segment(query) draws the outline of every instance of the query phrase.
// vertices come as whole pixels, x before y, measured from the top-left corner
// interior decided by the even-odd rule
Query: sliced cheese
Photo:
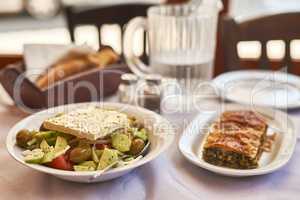
[[[104,137],[114,132],[119,129],[124,129],[129,128],[130,124],[130,120],[129,120],[127,115],[123,113],[113,110],[107,110],[96,107],[86,107],[88,108],[83,108],[72,111],[68,113],[62,114],[45,120],[43,124],[45,128],[50,130],[57,131],[69,134],[76,136],[80,138],[84,138],[90,140],[96,140]]]

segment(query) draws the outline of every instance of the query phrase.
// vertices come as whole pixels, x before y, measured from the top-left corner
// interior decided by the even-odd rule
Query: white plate
[[[264,108],[256,108],[256,111],[263,114],[264,118],[267,118],[269,122],[268,134],[275,132],[277,133],[276,139],[273,145],[272,151],[270,153],[264,152],[259,161],[259,167],[255,169],[244,170],[234,169],[212,165],[204,161],[202,156],[203,145],[208,132],[206,130],[209,126],[223,111],[230,110],[243,110],[247,109],[245,106],[232,104],[226,104],[220,111],[200,113],[185,130],[179,142],[179,148],[182,154],[191,162],[203,168],[216,173],[229,176],[250,176],[266,174],[277,170],[286,164],[292,156],[295,146],[297,140],[293,125],[288,116],[281,111]]]
[[[296,108],[300,107],[300,78],[297,76],[278,71],[260,70],[240,70],[242,71],[237,71],[225,73],[215,78],[213,82],[220,92],[219,96],[234,102],[250,105],[254,105],[263,106],[273,107],[283,109],[290,108]]]
[[[83,103],[79,104],[74,104],[52,108],[35,114],[28,117],[16,124],[9,132],[6,142],[7,148],[12,157],[22,164],[33,169],[67,180],[77,182],[99,182],[108,180],[119,177],[144,164],[154,159],[164,152],[172,142],[175,135],[175,133],[170,123],[159,115],[153,112],[142,108],[116,103]],[[85,107],[90,105],[97,105],[106,108],[110,108],[119,110],[137,118],[141,122],[150,130],[149,140],[151,141],[150,149],[146,156],[134,163],[127,166],[115,168],[104,173],[95,179],[92,176],[97,172],[79,172],[59,170],[41,165],[29,164],[24,162],[21,154],[23,150],[16,146],[16,135],[19,130],[24,129],[38,129],[44,120],[58,113],[73,110],[79,107]]]

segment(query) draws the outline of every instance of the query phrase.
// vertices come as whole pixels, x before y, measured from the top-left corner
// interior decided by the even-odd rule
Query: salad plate
[[[170,123],[165,119],[159,115],[143,108],[117,103],[98,103],[86,103],[72,104],[51,108],[32,115],[24,119],[15,125],[10,131],[6,140],[6,144],[9,154],[18,162],[34,170],[49,174],[68,181],[89,183],[105,181],[119,177],[129,172],[134,169],[147,163],[156,158],[167,149],[174,139],[175,133]],[[61,115],[61,113],[68,113],[75,110],[82,109],[93,106],[101,109],[118,111],[136,119],[140,123],[148,130],[148,137],[147,139],[150,144],[147,152],[144,156],[129,164],[115,167],[104,172],[92,170],[71,171],[56,169],[47,165],[27,163],[24,159],[24,150],[17,145],[17,136],[20,131],[25,129],[32,130],[39,130],[45,120]],[[86,168],[81,166],[77,166],[77,169]],[[58,144],[58,136],[56,142]],[[100,172],[100,176],[96,175]],[[57,144],[55,144],[56,149]]]
[[[228,72],[220,75],[213,80],[213,84],[216,86],[219,91],[219,97],[241,104],[263,106],[276,108],[283,109],[292,109],[300,107],[300,78],[294,75],[287,73],[279,71],[263,70],[237,70],[239,71]]]
[[[179,141],[179,148],[184,157],[192,163],[202,168],[221,175],[239,177],[260,175],[273,172],[284,166],[290,159],[294,151],[297,139],[293,124],[288,116],[283,111],[260,107],[250,108],[244,105],[230,104],[225,104],[222,109],[210,112],[203,112],[198,115],[184,131]],[[210,127],[221,114],[225,112],[238,112],[247,110],[248,109],[263,116],[268,126],[266,134],[270,136],[275,134],[274,140],[269,152],[262,152],[258,161],[258,166],[249,169],[233,168],[222,166],[220,160],[213,164],[207,161],[204,157],[205,148],[207,148],[205,145],[211,130]],[[228,143],[223,143],[224,146],[238,147],[233,145],[234,140],[231,134],[231,138]],[[211,136],[210,142],[215,141]],[[233,156],[232,151],[229,150],[230,155]],[[226,154],[222,154],[222,160]],[[220,146],[220,143],[214,143],[217,144]],[[241,135],[237,136],[235,137],[240,137]],[[229,160],[227,160],[227,165]]]

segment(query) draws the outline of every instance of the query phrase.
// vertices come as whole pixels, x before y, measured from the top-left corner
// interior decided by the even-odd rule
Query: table
[[[292,158],[288,164],[278,171],[271,174],[261,176],[244,178],[234,178],[217,175],[195,166],[187,161],[180,153],[177,146],[178,140],[184,128],[183,125],[193,119],[197,113],[165,115],[177,128],[177,133],[175,141],[169,149],[162,155],[152,162],[145,165],[120,178],[108,182],[91,184],[84,184],[68,182],[59,179],[52,176],[36,172],[19,164],[10,157],[5,148],[5,138],[7,133],[12,126],[26,115],[13,106],[5,107],[0,105],[0,128],[1,132],[0,141],[0,200],[19,200],[23,199],[30,200],[58,200],[62,199],[67,200],[83,199],[88,200],[110,199],[133,200],[147,199],[152,200],[164,199],[181,200],[217,199],[228,200],[242,199],[245,200],[262,199],[283,200],[298,199],[300,194],[300,150],[299,141]],[[290,112],[292,119],[297,125],[296,130],[300,132],[300,110]]]

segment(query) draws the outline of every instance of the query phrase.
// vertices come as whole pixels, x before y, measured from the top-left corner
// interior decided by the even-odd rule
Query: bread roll
[[[36,80],[36,84],[40,89],[45,90],[50,86],[57,82],[65,79],[73,75],[98,67],[103,68],[108,65],[117,62],[119,59],[119,55],[114,52],[111,48],[105,48],[95,53],[84,53],[72,51],[65,56],[52,66]]]

